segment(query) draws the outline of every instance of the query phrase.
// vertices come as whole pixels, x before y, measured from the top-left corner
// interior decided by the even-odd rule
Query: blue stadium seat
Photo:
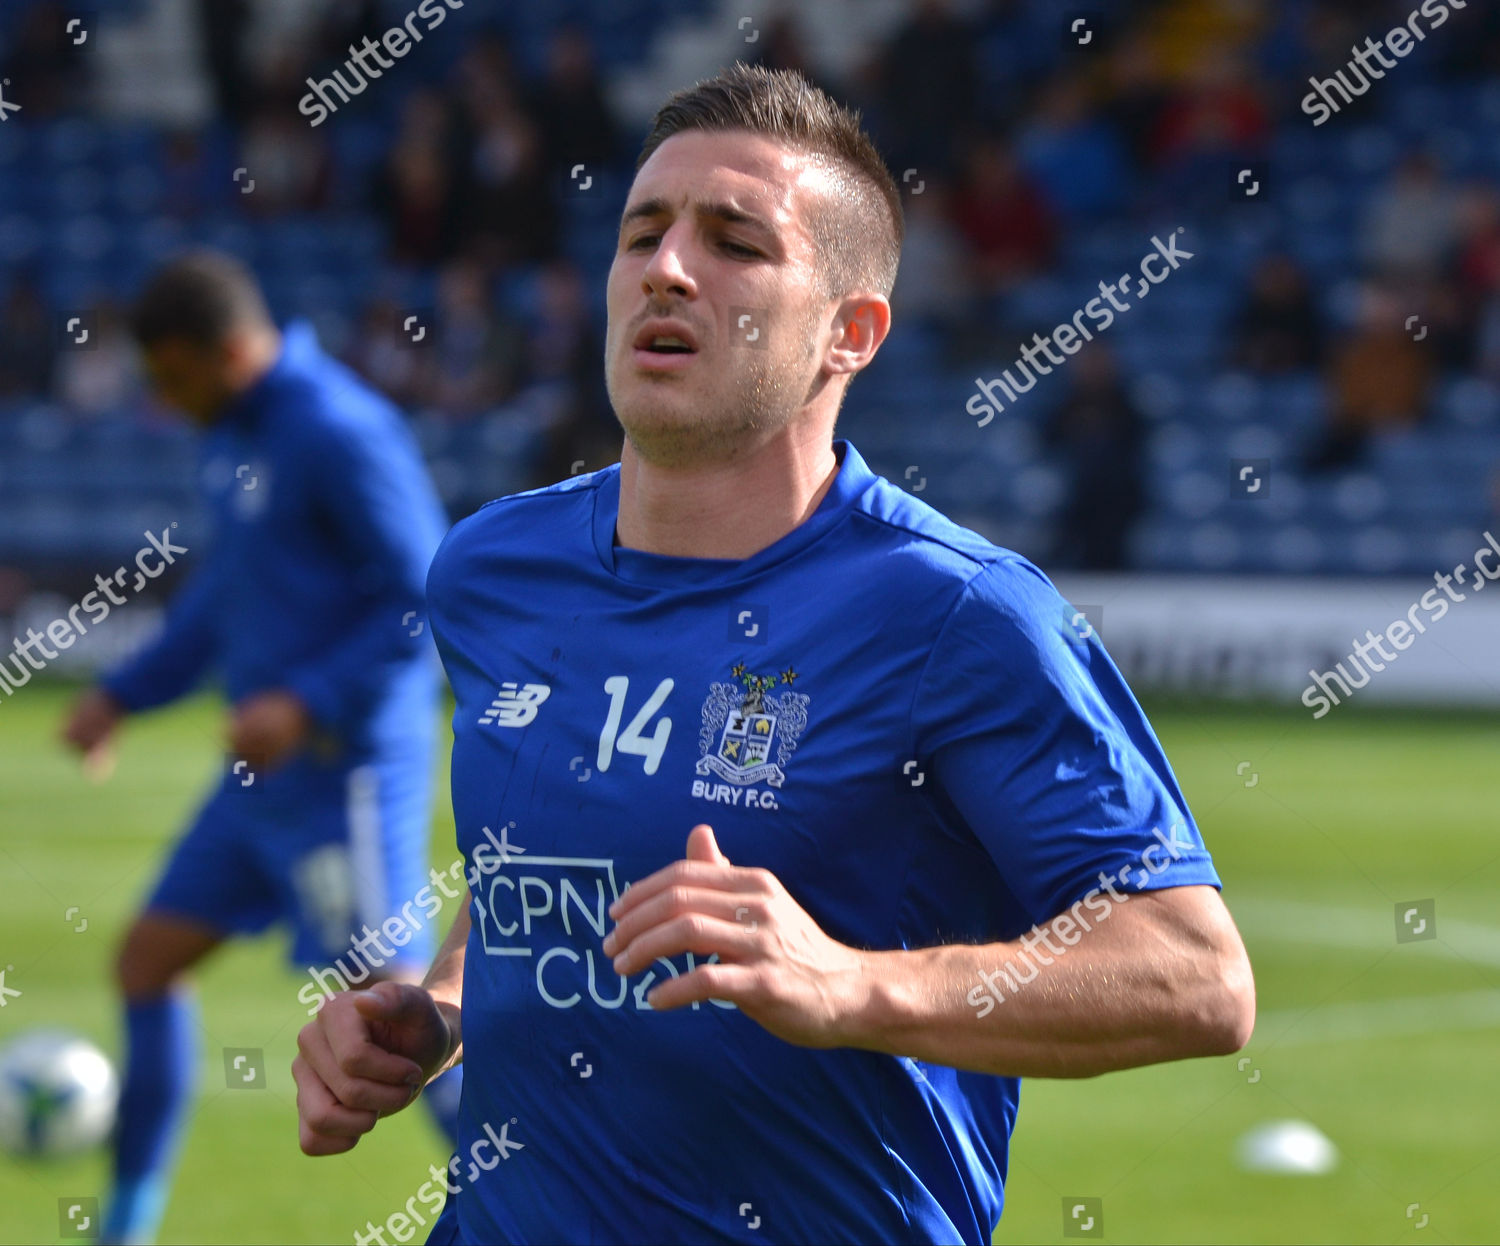
[[[1346,175],[1357,180],[1364,180],[1389,174],[1400,157],[1401,147],[1387,127],[1376,124],[1363,124],[1340,136],[1339,162]]]
[[[1299,523],[1282,523],[1271,532],[1266,548],[1267,569],[1281,574],[1302,574],[1328,571],[1335,552],[1331,544],[1315,526]]]
[[[106,144],[106,133],[90,120],[79,118],[65,118],[38,123],[38,137],[41,150],[47,160],[54,166],[74,165],[93,160],[100,156]]]
[[[1500,387],[1486,379],[1461,375],[1444,379],[1434,409],[1439,422],[1457,428],[1482,429],[1495,429],[1500,426]]]
[[[1260,409],[1262,418],[1284,427],[1305,427],[1310,429],[1320,425],[1326,411],[1327,397],[1323,381],[1317,373],[1306,371],[1262,378],[1262,404]]]

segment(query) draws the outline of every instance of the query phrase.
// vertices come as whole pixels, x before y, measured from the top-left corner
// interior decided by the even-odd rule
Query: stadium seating
[[[1418,138],[1454,176],[1500,174],[1500,85],[1434,85],[1413,72],[1381,93],[1379,120],[1323,129],[1283,123],[1270,144],[1268,202],[1185,220],[1148,219],[1132,213],[1069,232],[1058,267],[1006,296],[1006,325],[1041,330],[1072,317],[1106,275],[1135,266],[1153,234],[1188,225],[1195,258],[1118,319],[1107,335],[1151,429],[1147,456],[1150,511],[1132,546],[1143,568],[1259,572],[1430,571],[1435,543],[1486,519],[1489,474],[1500,428],[1500,391],[1484,380],[1444,376],[1428,419],[1415,431],[1378,438],[1359,467],[1314,480],[1301,476],[1299,457],[1324,417],[1326,395],[1316,374],[1258,378],[1226,368],[1229,326],[1247,275],[1262,254],[1287,246],[1323,288],[1354,270],[1355,220],[1364,201]],[[384,154],[400,92],[393,84],[377,117],[353,112],[328,129],[337,190],[333,210],[311,218],[252,219],[227,191],[189,226],[169,216],[162,133],[148,124],[68,119],[0,129],[0,272],[34,271],[53,307],[127,296],[161,255],[194,239],[224,248],[254,264],[279,315],[311,315],[345,333],[374,293],[401,288],[419,305],[432,280],[388,265],[382,228],[360,193]],[[1041,539],[1063,496],[1057,466],[1039,446],[1037,430],[1068,388],[1067,375],[1047,377],[1000,419],[980,430],[964,408],[976,378],[1010,365],[1024,336],[996,335],[990,361],[951,368],[939,333],[899,320],[874,367],[851,388],[839,428],[899,483],[925,479],[922,497],[995,531]],[[0,412],[0,428],[19,430],[0,466],[0,554],[12,558],[135,548],[137,507],[193,506],[190,439],[127,417],[89,421],[34,402]],[[544,432],[545,402],[534,398],[458,426],[413,416],[455,515],[519,484]],[[705,18],[711,0],[577,0],[566,5],[511,5],[504,20],[523,69],[540,70],[549,34],[560,20],[580,20],[590,31],[606,74],[641,71],[655,31]],[[593,317],[603,326],[604,288],[628,166],[602,175],[619,180],[615,195],[562,197],[563,251],[584,273]],[[1225,485],[1234,458],[1270,458],[1270,493],[1256,501],[1230,498]],[[533,298],[534,272],[521,268],[498,284],[501,301],[523,318]],[[211,166],[231,167],[233,138],[212,128],[201,137]],[[1017,45],[988,43],[987,63]]]

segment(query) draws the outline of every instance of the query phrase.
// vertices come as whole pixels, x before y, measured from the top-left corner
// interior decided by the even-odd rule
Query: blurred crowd
[[[945,0],[923,0],[885,43],[841,76],[824,63],[794,11],[786,9],[743,54],[775,67],[796,67],[863,115],[898,179],[911,190],[896,313],[934,328],[953,368],[968,367],[1011,336],[1010,299],[1020,286],[1055,269],[1063,239],[1111,222],[1144,220],[1165,205],[1213,211],[1234,169],[1265,158],[1277,127],[1309,125],[1297,108],[1308,77],[1344,63],[1350,47],[1404,19],[1411,5],[1357,0],[1164,0],[1097,12],[1098,52],[1082,57],[1063,47],[1052,5],[999,0],[960,13]],[[539,384],[565,391],[571,434],[618,441],[602,388],[602,333],[584,276],[564,245],[561,205],[570,167],[581,162],[630,174],[638,142],[612,110],[586,24],[558,26],[539,73],[520,65],[500,25],[470,38],[439,80],[408,74],[384,92],[389,141],[364,185],[339,183],[327,125],[312,129],[297,113],[297,97],[367,35],[375,39],[391,22],[379,0],[335,0],[313,33],[252,60],[245,52],[252,0],[198,0],[203,61],[221,118],[258,183],[239,208],[251,221],[342,208],[380,221],[389,265],[433,273],[441,338],[432,352],[405,350],[395,304],[375,294],[343,346],[344,357],[409,409],[472,420]],[[1440,370],[1465,370],[1500,380],[1500,196],[1492,184],[1457,181],[1429,154],[1412,150],[1369,196],[1359,221],[1359,297],[1338,307],[1289,253],[1266,256],[1243,289],[1224,344],[1222,366],[1267,375],[1309,370],[1326,377],[1326,426],[1308,430],[1303,466],[1314,473],[1355,463],[1371,430],[1419,424]],[[1066,381],[1073,391],[1046,436],[1073,485],[1058,556],[1091,565],[1119,565],[1120,540],[1086,535],[1102,527],[1123,532],[1144,505],[1141,486],[1102,488],[1101,466],[1138,464],[1146,432],[1115,360],[1102,347]],[[24,271],[0,301],[0,397],[50,392],[81,412],[110,410],[129,398],[135,384],[116,306],[99,307],[100,350],[52,356],[48,307]],[[12,66],[68,88],[33,93],[32,116],[64,112],[88,98],[79,64],[40,4],[19,32]],[[1500,68],[1500,8],[1470,5],[1459,37],[1432,39],[1426,73],[1475,80]],[[172,210],[188,221],[213,203],[203,136],[189,131],[171,136],[165,171]],[[499,294],[516,270],[535,273],[535,294],[523,307]],[[1379,109],[1374,91],[1346,111],[1348,125]],[[1428,331],[1419,345],[1405,323],[1415,307]]]

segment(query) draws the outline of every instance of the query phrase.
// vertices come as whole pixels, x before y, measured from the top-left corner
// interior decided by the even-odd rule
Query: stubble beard
[[[736,348],[731,353],[731,363],[738,364],[731,379],[719,381],[705,397],[705,406],[695,411],[684,410],[685,399],[676,392],[687,388],[686,374],[666,374],[644,383],[651,388],[634,396],[633,403],[620,401],[612,374],[607,383],[611,404],[636,455],[658,466],[679,468],[732,460],[787,427],[812,393],[802,379],[815,350],[811,317],[798,336],[804,347],[791,361],[770,351]],[[665,402],[652,401],[658,391],[667,397]]]

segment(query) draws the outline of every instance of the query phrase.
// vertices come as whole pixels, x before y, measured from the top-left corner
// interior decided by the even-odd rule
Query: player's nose
[[[660,297],[669,294],[688,298],[697,294],[696,282],[688,272],[688,257],[683,253],[687,236],[672,226],[661,236],[642,273],[642,288],[644,293]]]

